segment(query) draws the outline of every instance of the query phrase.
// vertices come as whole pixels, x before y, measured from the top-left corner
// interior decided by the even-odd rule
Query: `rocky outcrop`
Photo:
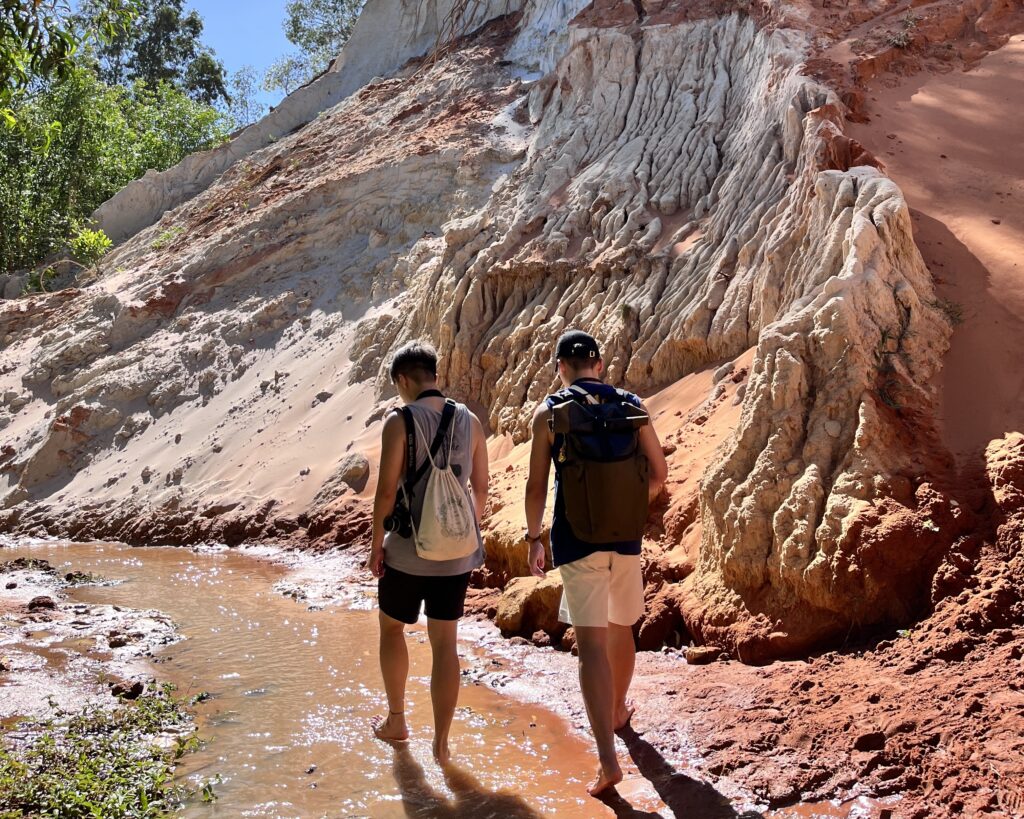
[[[549,0],[468,4],[467,18],[452,17],[453,1],[372,0],[333,69],[233,143],[126,191],[108,205],[111,230],[123,216],[125,237],[152,221],[110,254],[105,275],[87,288],[32,298],[0,309],[4,449],[0,451],[0,525],[9,530],[169,541],[275,539],[332,546],[365,537],[380,421],[394,396],[383,369],[388,353],[410,337],[428,337],[440,347],[448,390],[476,406],[508,452],[525,440],[531,407],[552,387],[551,352],[557,334],[571,323],[603,339],[610,380],[658,398],[695,373],[718,373],[698,401],[657,421],[667,446],[684,455],[714,414],[722,449],[694,459],[704,479],[676,479],[653,515],[645,553],[652,615],[641,629],[645,644],[705,641],[753,662],[801,652],[861,626],[905,623],[929,605],[929,579],[970,521],[956,500],[943,448],[933,436],[933,382],[952,329],[913,241],[906,204],[875,158],[844,133],[845,107],[833,87],[806,74],[822,43],[800,28],[801,15],[845,15],[846,34],[872,18],[863,7],[836,13],[771,2],[758,4]],[[526,569],[517,496],[494,504],[482,583],[498,587]],[[383,29],[394,29],[395,50],[376,48]],[[432,47],[451,34],[465,35],[439,52]]]
[[[531,635],[539,630],[560,636],[565,627],[558,622],[558,614],[562,591],[562,581],[558,572],[552,571],[542,578],[530,576],[515,578],[508,583],[498,604],[495,622],[505,634]]]
[[[92,217],[113,241],[119,244],[160,219],[165,214],[207,189],[213,182],[238,161],[296,131],[374,79],[393,74],[410,59],[424,55],[446,39],[461,36],[497,16],[517,11],[523,0],[491,0],[461,5],[455,0],[368,0],[342,53],[325,72],[287,97],[265,117],[233,135],[224,145],[188,157],[166,171],[149,170],[141,179],[131,183],[97,209]],[[380,47],[381,32],[387,32],[389,47]]]

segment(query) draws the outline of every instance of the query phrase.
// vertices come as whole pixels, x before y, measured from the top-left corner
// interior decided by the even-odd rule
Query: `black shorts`
[[[471,573],[449,576],[427,576],[411,575],[385,565],[384,572],[378,583],[379,609],[391,618],[411,625],[417,621],[422,603],[428,618],[439,620],[457,620],[463,616],[465,599]]]

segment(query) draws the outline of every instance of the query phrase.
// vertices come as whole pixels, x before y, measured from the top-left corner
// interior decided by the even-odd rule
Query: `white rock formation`
[[[591,9],[563,34],[580,2],[529,0],[520,18],[496,21],[420,74],[367,81],[428,46],[451,3],[371,2],[335,70],[294,100],[292,128],[333,102],[323,115],[261,149],[273,120],[255,126],[248,154],[197,157],[164,175],[169,199],[143,181],[107,204],[111,227],[131,209],[148,215],[123,233],[176,206],[111,254],[108,276],[85,290],[36,301],[51,313],[31,319],[11,307],[0,313],[0,338],[8,338],[0,392],[32,401],[0,419],[11,448],[0,461],[0,491],[9,527],[71,515],[86,501],[109,517],[204,508],[264,510],[272,500],[291,516],[304,515],[348,448],[372,454],[389,387],[382,373],[389,350],[412,336],[437,342],[450,390],[487,408],[491,427],[523,439],[532,406],[550,389],[553,341],[570,324],[602,338],[612,381],[647,391],[757,346],[739,429],[705,477],[701,513],[705,535],[699,569],[687,584],[691,630],[733,646],[784,653],[856,622],[897,617],[892,590],[924,570],[947,535],[923,525],[946,509],[921,486],[929,464],[906,442],[927,439],[929,384],[948,339],[897,188],[873,167],[849,167],[857,152],[843,136],[841,111],[832,93],[800,73],[808,44],[797,31],[762,29],[745,15],[642,25],[629,3],[606,21]],[[910,509],[903,524],[930,534],[866,537],[871,512],[888,504]],[[384,56],[378,42],[393,26],[398,47]],[[506,9],[493,1],[476,7],[481,20]],[[54,328],[36,336],[33,320]]]
[[[297,130],[377,77],[391,77],[403,64],[432,50],[444,33],[466,34],[496,16],[516,11],[523,0],[482,0],[468,5],[459,19],[451,20],[458,0],[368,0],[353,30],[352,36],[328,71],[291,94],[262,119],[245,128],[220,147],[186,157],[182,162],[164,171],[149,170],[144,177],[128,185],[95,211],[92,217],[115,243],[120,243],[157,221],[164,213],[197,196],[237,161]],[[387,40],[387,47],[381,47],[382,36]]]

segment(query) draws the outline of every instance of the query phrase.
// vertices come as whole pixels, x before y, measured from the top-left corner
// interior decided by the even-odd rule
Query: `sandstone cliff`
[[[907,624],[927,611],[932,578],[945,553],[978,521],[964,509],[954,461],[938,433],[936,383],[955,323],[914,241],[911,212],[879,160],[847,135],[847,117],[863,118],[865,78],[934,58],[953,66],[1000,45],[1020,21],[1019,2],[931,3],[913,28],[927,38],[916,52],[891,43],[907,25],[903,6],[881,0],[835,8],[799,3],[533,0],[466,4],[371,0],[352,40],[329,72],[223,148],[131,185],[96,214],[124,242],[76,289],[2,304],[1,526],[8,531],[145,541],[284,539],[346,545],[364,536],[379,420],[392,396],[381,369],[389,351],[408,338],[424,335],[440,346],[448,389],[480,409],[494,434],[501,492],[492,505],[486,585],[499,586],[523,569],[515,548],[526,423],[532,407],[551,387],[552,341],[567,326],[583,327],[603,339],[611,380],[650,395],[674,470],[668,496],[654,509],[647,551],[651,610],[641,629],[650,645],[691,639],[717,645],[752,663],[800,653],[868,626]],[[373,46],[384,27],[402,44],[391,52]]]

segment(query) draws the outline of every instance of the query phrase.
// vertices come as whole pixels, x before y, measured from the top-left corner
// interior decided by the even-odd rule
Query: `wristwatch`
[[[535,537],[531,537],[531,536],[528,530],[524,535],[524,540],[529,544],[536,542],[542,542],[542,537],[539,535]]]

